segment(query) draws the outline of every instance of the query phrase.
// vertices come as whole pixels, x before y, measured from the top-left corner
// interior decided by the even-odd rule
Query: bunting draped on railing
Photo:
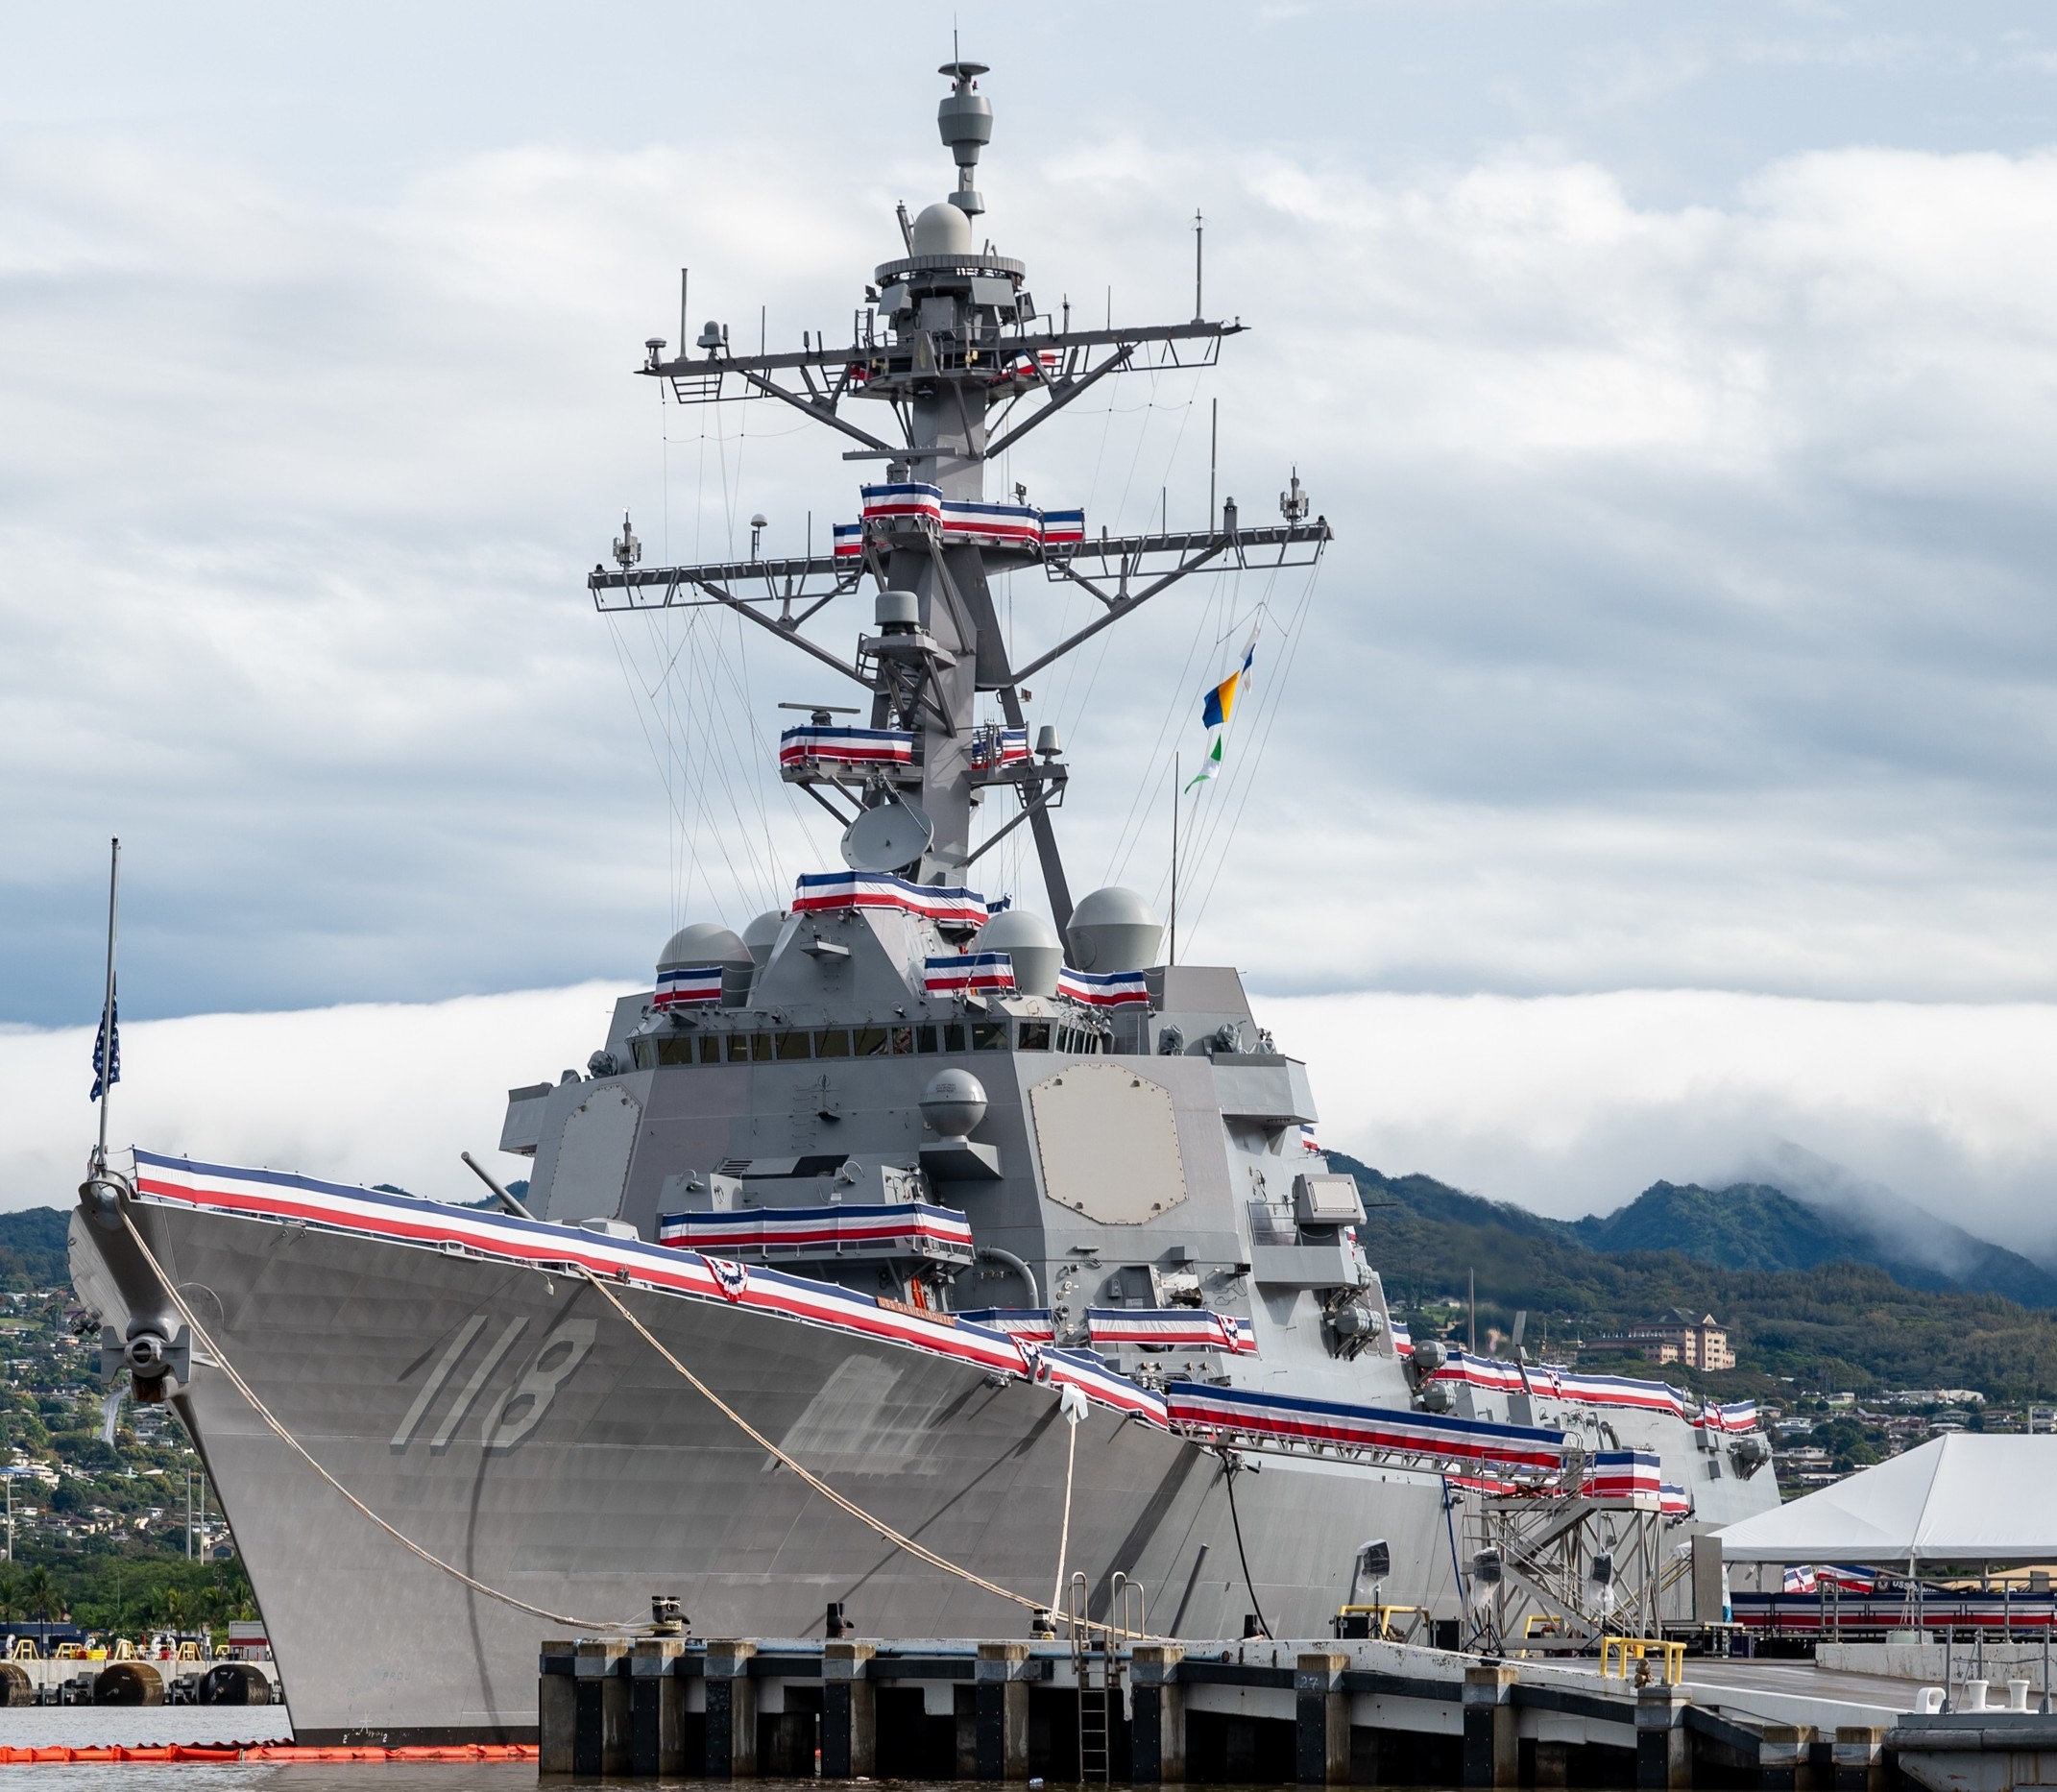
[[[1661,1496],[1661,1460],[1656,1452],[1634,1450],[1597,1452],[1589,1457],[1580,1491],[1585,1496],[1598,1499],[1634,1501],[1655,1509]]]
[[[963,1321],[980,1324],[1028,1343],[1050,1344],[1054,1340],[1054,1327],[1049,1309],[990,1309],[967,1310],[957,1315]]]
[[[1004,993],[1014,991],[1016,984],[1009,952],[986,952],[926,957],[924,978],[926,994],[935,996]]]
[[[986,771],[1028,763],[1031,759],[1028,730],[992,725],[981,725],[973,729],[969,741],[968,763],[973,770]]]
[[[919,1201],[908,1203],[837,1205],[678,1213],[659,1218],[659,1241],[671,1247],[715,1250],[724,1254],[839,1255],[849,1253],[912,1255],[961,1262],[973,1259],[973,1234],[967,1219],[956,1210]]]
[[[912,481],[860,487],[861,521],[854,525],[832,525],[835,556],[851,559],[861,555],[864,532],[890,533],[924,529],[939,536],[944,543],[1037,551],[1048,545],[1072,546],[1083,541],[1083,510],[1044,512],[1034,507],[946,498],[938,485]]]
[[[990,917],[985,898],[967,888],[919,884],[883,873],[840,871],[800,875],[792,909],[796,913],[850,908],[893,909],[929,919],[948,928],[977,929]]]
[[[1086,1316],[1089,1336],[1096,1348],[1104,1345],[1190,1347],[1249,1355],[1257,1349],[1249,1320],[1196,1308],[1143,1309],[1088,1309]]]
[[[782,775],[791,778],[820,772],[862,775],[883,768],[912,767],[916,758],[916,736],[911,731],[807,724],[781,732],[779,755]]]
[[[653,1005],[661,1008],[719,1003],[722,996],[723,967],[719,964],[661,969],[656,974]]]
[[[1448,1361],[1431,1379],[1463,1383],[1507,1395],[1531,1392],[1537,1397],[1597,1407],[1667,1413],[1697,1428],[1706,1427],[1725,1432],[1746,1432],[1755,1429],[1755,1401],[1721,1405],[1699,1403],[1664,1383],[1624,1377],[1582,1373],[1559,1365],[1529,1365],[1525,1385],[1522,1368],[1513,1362],[1453,1350]],[[1411,1354],[1412,1346],[1401,1342],[1403,1334],[1397,1327],[1394,1335],[1403,1354]]]
[[[1366,1407],[1237,1388],[1217,1388],[1174,1381],[1166,1395],[1171,1426],[1182,1435],[1256,1449],[1270,1448],[1393,1459],[1439,1472],[1442,1465],[1482,1465],[1549,1477],[1563,1467],[1566,1435],[1560,1431]]]
[[[1139,971],[1095,975],[1067,968],[1060,970],[1057,987],[1058,995],[1089,1006],[1109,1007],[1149,1002],[1149,994],[1145,973]]]
[[[138,1150],[135,1153],[137,1193],[147,1201],[208,1210],[240,1220],[302,1225],[390,1244],[568,1273],[574,1266],[635,1287],[724,1304],[957,1361],[986,1372],[1026,1379],[1047,1387],[1076,1385],[1093,1402],[1162,1427],[1166,1422],[1164,1401],[1091,1359],[1054,1350],[947,1314],[927,1314],[845,1288],[695,1250],[610,1236],[572,1226],[444,1204],[276,1172],[193,1162]]]

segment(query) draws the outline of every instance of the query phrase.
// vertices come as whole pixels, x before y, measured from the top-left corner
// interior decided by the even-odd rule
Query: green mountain
[[[1717,1267],[1739,1270],[1802,1270],[1838,1261],[1877,1267],[1907,1287],[1998,1294],[2027,1306],[2057,1307],[2057,1276],[2028,1259],[1908,1208],[1892,1229],[1870,1223],[1859,1210],[1831,1211],[1802,1202],[1769,1184],[1739,1184],[1717,1191],[1659,1181],[1628,1205],[1607,1216],[1591,1216],[1572,1223],[1572,1231],[1589,1247],[1606,1253],[1672,1249]]]
[[[0,1292],[21,1293],[68,1287],[69,1275],[66,1247],[69,1209],[44,1207],[0,1213]]]
[[[1664,1377],[1719,1391],[1774,1392],[1789,1375],[1801,1388],[1865,1392],[1899,1387],[1969,1387],[1998,1400],[2057,1398],[2057,1317],[1993,1294],[1908,1287],[1876,1265],[1835,1261],[1796,1268],[1723,1268],[1677,1248],[1603,1251],[1586,1243],[1580,1226],[1472,1196],[1418,1174],[1392,1178],[1332,1150],[1330,1164],[1356,1175],[1368,1211],[1362,1240],[1395,1309],[1431,1327],[1464,1328],[1467,1275],[1476,1274],[1481,1347],[1489,1328],[1509,1332],[1516,1310],[1529,1311],[1527,1344],[1554,1356],[1567,1344],[1680,1306],[1714,1314],[1730,1327],[1740,1367],[1732,1373],[1705,1376],[1665,1365]]]

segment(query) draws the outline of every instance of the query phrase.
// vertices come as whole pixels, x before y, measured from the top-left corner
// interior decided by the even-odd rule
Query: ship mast
[[[973,240],[984,206],[975,181],[994,114],[977,84],[987,65],[956,60],[939,70],[953,85],[939,106],[938,130],[956,165],[956,189],[903,225],[905,255],[879,265],[845,348],[805,331],[800,351],[731,354],[726,326],[710,321],[691,352],[666,359],[663,339],[649,340],[641,375],[666,380],[681,405],[774,400],[856,442],[844,459],[876,465],[908,500],[869,503],[857,552],[651,569],[636,564],[626,527],[612,569],[597,565],[587,583],[601,612],[716,604],[733,609],[868,690],[872,728],[911,730],[920,741],[916,765],[871,776],[854,790],[846,778],[794,776],[846,828],[864,810],[911,803],[929,833],[926,850],[905,868],[922,881],[958,884],[1004,832],[1029,825],[1056,928],[1067,927],[1073,904],[1050,812],[1062,802],[1068,775],[1053,735],[1004,761],[976,750],[976,697],[992,692],[1010,731],[1026,728],[1020,690],[1027,680],[1193,571],[1208,567],[1302,565],[1318,557],[1332,534],[1324,519],[1287,514],[1281,526],[1242,528],[1232,497],[1205,530],[1082,539],[970,540],[940,522],[940,507],[986,505],[986,466],[1103,379],[1129,370],[1210,367],[1241,320],[1077,330],[1036,307],[1023,264]],[[1040,565],[1049,580],[1075,583],[1101,606],[1093,620],[1019,667],[1010,664],[989,582],[996,571]],[[806,623],[869,578],[883,594],[876,618],[850,659],[801,631]],[[971,846],[973,811],[995,787],[1012,790],[1017,812],[978,848]],[[849,416],[862,400],[881,411],[874,429]]]

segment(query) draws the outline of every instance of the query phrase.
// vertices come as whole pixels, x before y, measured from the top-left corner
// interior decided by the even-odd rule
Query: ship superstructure
[[[1680,1527],[1724,1522],[1777,1501],[1751,1414],[1690,1403],[1669,1389],[1413,1344],[1363,1247],[1360,1191],[1307,1144],[1317,1116],[1308,1072],[1261,1028],[1233,968],[1167,962],[1165,929],[1139,893],[1110,886],[1073,900],[1054,824],[1071,776],[1060,740],[1026,721],[1023,683],[1200,568],[1306,563],[1331,540],[1293,477],[1275,521],[1245,526],[1231,499],[1197,533],[1095,534],[1080,512],[988,501],[985,471],[1011,443],[1129,368],[1209,363],[1237,322],[1078,329],[1036,307],[1022,265],[978,243],[977,168],[993,122],[977,63],[956,61],[938,120],[958,185],[904,225],[903,254],[878,267],[849,345],[735,355],[718,322],[674,359],[653,339],[642,371],[683,402],[782,401],[841,435],[878,474],[822,556],[645,569],[629,525],[588,583],[600,609],[724,605],[863,693],[851,719],[825,703],[784,731],[779,770],[836,819],[840,864],[800,877],[788,903],[738,932],[710,921],[680,928],[579,1076],[511,1091],[500,1149],[531,1159],[527,1215],[497,1215],[137,1151],[133,1177],[89,1181],[74,1231],[76,1271],[140,1397],[170,1397],[206,1458],[256,1587],[302,1733],[508,1736],[533,1728],[538,1616],[511,1617],[481,1586],[554,1613],[633,1613],[654,1594],[681,1599],[701,1634],[819,1635],[832,1603],[876,1635],[1015,1634],[1026,1613],[874,1536],[763,1454],[618,1320],[594,1275],[762,1436],[908,1537],[1033,1601],[1105,1621],[1125,1583],[1145,1589],[1149,1629],[1185,1636],[1324,1634],[1371,1538],[1385,1545],[1385,1598],[1460,1626],[1506,1623],[1510,1596],[1603,1622],[1627,1586],[1654,1623]],[[1073,584],[1096,602],[1092,622],[1011,666],[992,585],[1008,569]],[[1017,826],[1031,834],[1049,914],[986,898],[980,860]],[[337,1501],[336,1484],[438,1559],[428,1566]],[[208,1353],[232,1362],[278,1426],[267,1426]],[[1059,1393],[1088,1401],[1072,1464]],[[335,1666],[337,1625],[361,1637],[362,1670]]]

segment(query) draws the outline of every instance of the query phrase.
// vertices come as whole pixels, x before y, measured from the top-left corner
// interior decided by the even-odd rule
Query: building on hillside
[[[1696,1316],[1674,1308],[1657,1318],[1589,1340],[1585,1354],[1638,1355],[1660,1364],[1673,1363],[1706,1370],[1732,1369],[1736,1364],[1727,1328],[1710,1314]]]

